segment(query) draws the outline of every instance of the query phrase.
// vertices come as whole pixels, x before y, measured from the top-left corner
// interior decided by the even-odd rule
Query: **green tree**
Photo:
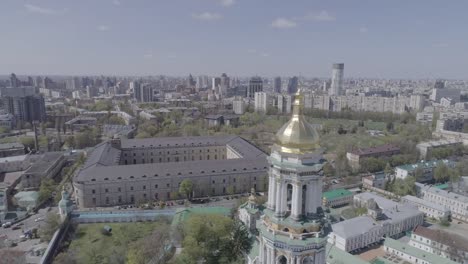
[[[160,264],[167,263],[167,259],[169,255],[167,249],[171,241],[170,240],[169,228],[164,225],[156,227],[151,234],[130,244],[130,247],[127,253],[127,264],[144,264],[149,263]]]
[[[40,227],[39,233],[41,240],[46,241],[50,241],[52,237],[55,232],[59,228],[61,224],[60,217],[57,213],[53,213],[51,212],[46,215],[45,224]]]
[[[27,148],[34,149],[35,145],[34,142],[34,138],[32,137],[22,137],[19,139],[21,143],[22,144]]]
[[[48,178],[44,178],[41,182],[41,183],[38,194],[38,204],[40,204],[44,202],[52,197],[52,193],[56,190],[57,185],[53,179]]]
[[[246,252],[250,249],[251,243],[244,226],[227,217],[219,215],[194,215],[188,219],[184,226],[183,252],[177,258],[176,263],[205,263],[209,264],[222,263],[231,263],[240,260]]]
[[[381,171],[385,168],[386,164],[384,160],[371,157],[369,158],[363,159],[360,165],[361,171],[364,172],[376,172]]]
[[[74,136],[69,136],[65,139],[65,143],[69,148],[74,149],[76,147],[75,138]]]
[[[229,195],[233,195],[235,193],[235,189],[234,186],[231,185],[227,187],[226,190],[227,194]]]
[[[442,162],[439,162],[434,170],[434,180],[437,182],[444,182],[448,180],[449,178],[449,169],[445,163],[441,161]]]
[[[396,179],[394,183],[392,185],[392,189],[393,193],[399,196],[410,195],[414,195],[415,193],[415,184],[416,180],[413,176],[409,176],[404,179]]]
[[[175,200],[179,198],[179,193],[180,192],[174,191],[170,193],[170,198],[171,200]]]
[[[414,174],[414,178],[415,176],[416,181],[422,180],[424,176],[424,169],[422,167],[418,166],[415,171]]]
[[[323,171],[324,175],[330,177],[330,176],[334,176],[335,174],[335,170],[331,164],[327,162],[323,167]]]
[[[391,163],[387,163],[385,167],[384,171],[386,175],[390,175],[393,174],[394,170],[390,164]]]
[[[191,196],[193,189],[193,182],[189,179],[184,179],[180,184],[179,188],[179,192],[183,194],[185,194],[186,198],[189,199],[191,198]]]

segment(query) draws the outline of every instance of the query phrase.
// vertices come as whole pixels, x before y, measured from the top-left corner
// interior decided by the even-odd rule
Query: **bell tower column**
[[[303,196],[302,192],[302,188],[300,184],[296,183],[293,184],[292,197],[292,202],[291,215],[293,219],[298,220],[301,218],[302,214],[302,196]]]
[[[276,180],[274,176],[270,173],[269,180],[269,186],[268,199],[268,203],[267,205],[268,209],[273,210],[271,211],[275,210],[276,198],[276,188],[277,190],[276,184]]]
[[[278,217],[283,217],[285,214],[286,210],[287,196],[287,192],[286,185],[284,181],[277,181],[276,184],[276,195],[275,193],[276,199],[275,216]]]

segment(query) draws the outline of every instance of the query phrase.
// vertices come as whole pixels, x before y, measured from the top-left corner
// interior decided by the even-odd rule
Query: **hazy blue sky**
[[[301,0],[21,0],[0,0],[0,75],[15,72],[19,74],[132,74],[140,75],[157,74],[183,75],[192,74],[219,74],[226,71],[229,75],[248,76],[258,74],[265,76],[300,74],[304,76],[330,76],[332,62],[345,62],[345,76],[408,78],[442,77],[447,78],[468,78],[468,1],[464,0],[329,0],[323,1]]]

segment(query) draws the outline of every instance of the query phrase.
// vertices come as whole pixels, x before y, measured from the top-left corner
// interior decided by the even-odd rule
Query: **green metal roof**
[[[356,256],[349,253],[345,251],[339,249],[331,244],[327,243],[326,253],[327,251],[326,263],[331,264],[345,263],[348,264],[367,264],[369,263],[365,261]]]
[[[430,263],[445,264],[455,264],[456,262],[422,250],[417,248],[393,239],[387,237],[385,240],[384,245],[397,250],[401,252],[403,252],[414,257],[424,260]]]
[[[449,183],[443,183],[445,184],[440,184],[433,186],[436,188],[443,190],[447,189],[449,187],[448,184]]]
[[[446,160],[439,160],[425,161],[413,164],[407,164],[399,166],[396,167],[396,168],[408,171],[413,171],[417,169],[418,168],[426,169],[427,168],[432,168],[436,167],[439,163],[439,162],[443,162],[445,165],[450,166],[454,165],[454,162],[444,159]]]
[[[336,189],[334,190],[328,191],[323,193],[323,197],[327,199],[327,200],[331,200],[339,198],[348,196],[352,196],[354,194],[350,191],[345,189]]]

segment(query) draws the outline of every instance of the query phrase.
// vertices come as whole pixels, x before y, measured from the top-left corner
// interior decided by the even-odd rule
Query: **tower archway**
[[[287,207],[287,212],[289,212],[290,214],[292,207],[292,202],[293,188],[292,184],[288,183],[286,187],[287,189],[287,203],[286,201]]]
[[[282,255],[278,257],[276,263],[279,264],[286,264],[288,263],[287,258],[283,255]]]

